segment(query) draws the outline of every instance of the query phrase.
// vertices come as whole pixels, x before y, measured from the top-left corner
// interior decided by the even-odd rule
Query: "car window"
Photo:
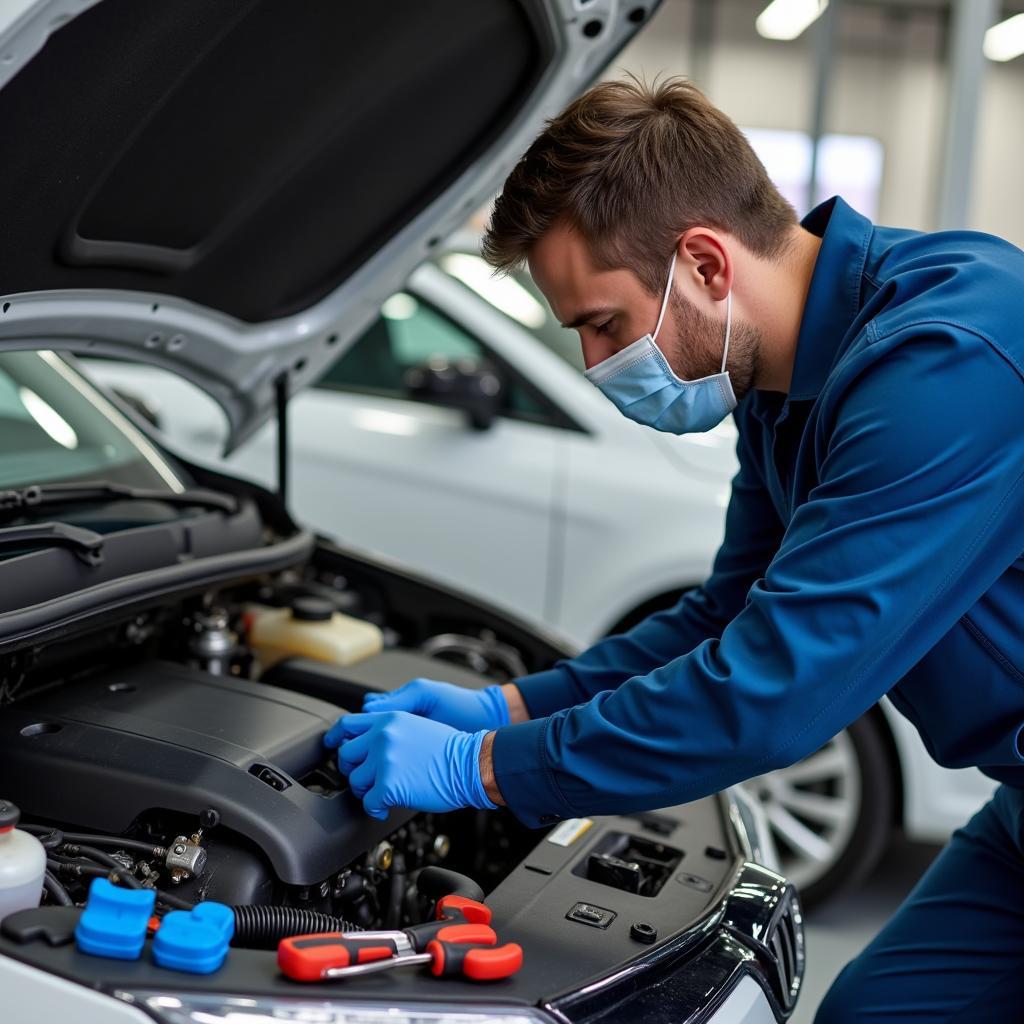
[[[558,357],[582,373],[585,368],[579,336],[576,331],[564,328],[551,312],[546,300],[526,269],[517,270],[506,276],[495,276],[492,269],[479,254],[466,251],[451,251],[438,257],[436,263],[444,272],[455,278],[520,327],[529,331]]]
[[[405,372],[438,356],[450,360],[470,359],[494,365],[498,362],[480,341],[436,308],[405,291],[392,296],[383,304],[380,316],[368,329],[322,376],[317,386],[325,389],[366,391],[394,397],[408,398],[404,382]],[[548,421],[550,413],[545,401],[505,367],[497,366],[505,385],[501,413],[506,416],[534,421]]]
[[[94,479],[106,479],[146,488],[167,488],[175,479],[170,468],[140,434],[61,358],[50,352],[23,351],[0,354],[0,487],[9,488],[49,482]]]

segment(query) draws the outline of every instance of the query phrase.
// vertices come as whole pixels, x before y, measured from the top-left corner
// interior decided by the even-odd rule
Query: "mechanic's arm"
[[[751,417],[745,404],[736,412],[740,435],[737,447],[739,469],[732,483],[732,491],[726,517],[725,537],[715,559],[712,574],[705,584],[686,593],[672,608],[652,614],[626,633],[604,638],[575,658],[557,663],[550,669],[524,677],[503,688],[510,710],[510,722],[542,717],[586,701],[599,692],[614,689],[633,676],[642,675],[694,649],[706,639],[720,637],[725,626],[740,612],[753,582],[763,576],[783,537],[783,526],[763,482],[753,445],[760,443],[763,427]],[[680,531],[687,529],[685,521],[679,522]],[[512,702],[518,701],[517,716]]]
[[[844,393],[821,396],[824,427],[805,456],[820,464],[820,482],[793,517],[778,554],[719,640],[709,640],[647,674],[547,718],[504,727],[487,737],[480,775],[524,822],[534,825],[569,815],[627,812],[689,801],[809,755],[878,700],[946,633],[1024,551],[1024,381],[988,343],[957,329],[930,325],[898,349],[882,338],[873,343],[891,351],[864,369]]]

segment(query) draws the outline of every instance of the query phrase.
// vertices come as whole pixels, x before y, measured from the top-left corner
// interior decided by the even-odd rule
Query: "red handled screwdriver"
[[[349,966],[327,969],[322,976],[326,979],[341,979],[370,974],[405,966],[430,965],[431,973],[436,977],[462,976],[475,981],[489,981],[510,977],[522,967],[523,953],[521,946],[512,942],[499,947],[492,945],[435,939],[429,942],[424,952],[400,954],[390,959]]]
[[[317,981],[325,977],[326,970],[387,959],[398,955],[400,947],[394,938],[371,934],[334,932],[292,936],[279,941],[277,958],[278,966],[287,977],[297,981]]]
[[[405,960],[416,955],[432,941],[440,941],[450,946],[493,946],[497,940],[493,929],[483,924],[462,924],[445,921],[429,922],[431,929],[429,934],[425,931],[415,938],[402,931],[380,932],[321,933],[287,937],[278,944],[278,966],[287,977],[297,981],[316,981],[342,975],[337,972],[367,973],[369,967],[384,969],[392,961]],[[417,940],[423,943],[418,947],[414,944]]]

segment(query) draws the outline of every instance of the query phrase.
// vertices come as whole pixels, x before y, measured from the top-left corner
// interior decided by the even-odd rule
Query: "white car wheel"
[[[796,885],[809,905],[865,876],[878,860],[889,837],[892,818],[892,783],[887,752],[875,721],[867,715],[800,762],[744,782],[745,793],[760,804],[774,841],[782,872]]]

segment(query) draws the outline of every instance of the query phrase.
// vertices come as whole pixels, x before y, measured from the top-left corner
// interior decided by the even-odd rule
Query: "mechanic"
[[[389,805],[431,810],[504,805],[533,827],[571,816],[639,811],[690,801],[808,756],[886,694],[920,731],[931,754],[947,767],[977,766],[1004,785],[953,839],[888,925],[839,977],[818,1012],[818,1022],[1019,1020],[1024,992],[1024,603],[1024,252],[995,237],[963,231],[928,234],[875,226],[836,197],[797,222],[738,128],[688,83],[672,79],[649,87],[634,79],[595,86],[550,122],[512,172],[496,202],[482,251],[493,266],[504,272],[526,261],[559,320],[579,332],[590,380],[630,419],[673,434],[709,430],[732,412],[740,437],[724,540],[709,580],[669,609],[547,671],[477,693],[424,679],[366,701],[364,713],[343,717],[326,737],[370,815],[384,816]]]

